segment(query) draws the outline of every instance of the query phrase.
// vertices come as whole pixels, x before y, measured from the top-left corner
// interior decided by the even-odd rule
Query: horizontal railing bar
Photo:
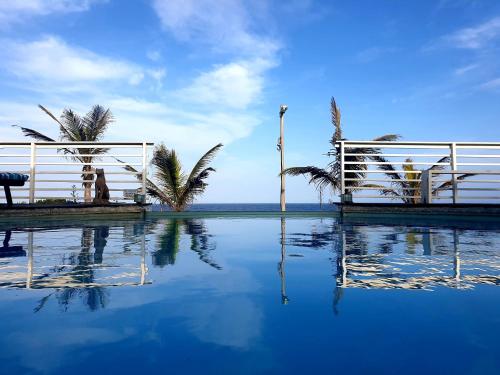
[[[475,170],[477,171],[471,170],[432,170],[432,174],[472,174],[481,175],[485,174],[492,175],[500,175],[500,171],[487,171]]]
[[[116,163],[94,162],[90,162],[86,163],[77,161],[79,162],[41,162],[43,163],[37,162],[36,165],[39,166],[62,165],[67,165],[74,166],[76,165],[81,166],[85,165],[104,166],[120,166],[124,167],[125,165],[134,166],[142,166],[142,163]],[[13,163],[18,165],[21,163]],[[2,164],[1,162],[0,165]]]
[[[484,197],[478,196],[460,196],[459,198],[460,200],[475,199],[482,199],[486,200],[491,199],[500,199],[500,196],[482,196]],[[450,199],[453,197],[447,197],[433,196],[433,200],[436,199]]]
[[[1,142],[0,147],[7,146],[31,146],[31,143],[35,143],[38,146],[65,146],[88,145],[96,145],[100,147],[109,146],[138,146],[142,147],[144,142],[110,142],[102,143],[89,141],[69,142],[59,142]],[[152,146],[155,144],[150,142],[146,142],[146,146]]]
[[[400,198],[387,196],[381,195],[355,195],[356,198],[364,199],[365,198],[371,198],[386,199],[391,200],[398,199]],[[420,196],[403,196],[406,198],[420,198]]]
[[[400,189],[397,189],[389,187],[365,187],[361,186],[359,187],[355,187],[349,188],[354,191],[361,190],[386,190],[397,191]],[[420,188],[404,188],[404,190],[411,191],[420,191]]]
[[[55,145],[45,144],[41,145],[37,143],[37,149],[66,149],[64,148],[73,149],[84,149],[105,148],[128,148],[141,147],[142,149],[142,144],[124,145],[118,144],[120,145],[115,145],[107,143],[105,144],[93,143],[95,144],[64,144],[53,146]],[[147,146],[154,145],[151,144]]]
[[[38,171],[37,169],[36,174],[42,174],[97,174],[93,171],[85,171],[87,172],[79,171]],[[142,172],[136,172],[122,171],[124,172],[110,171],[111,172],[106,171],[104,175],[142,175]]]
[[[70,188],[36,188],[35,192],[36,191],[85,191],[85,189],[83,188],[74,188],[76,189]],[[128,189],[126,189],[120,188],[122,189],[116,188],[108,188],[109,191],[123,191]],[[27,189],[14,189],[17,190],[29,190],[29,188]]]
[[[458,188],[455,190],[464,191],[500,191],[500,188],[477,188],[473,187],[475,188]]]
[[[361,141],[348,140],[344,141],[337,141],[336,144],[338,147],[342,142],[345,147],[350,146],[354,144],[373,145],[395,145],[399,146],[406,145],[441,145],[449,147],[453,143],[457,146],[474,146],[483,145],[495,147],[500,147],[500,142],[456,142],[422,141]]]
[[[348,178],[343,179],[346,181],[363,181],[363,182],[367,181],[372,182],[396,182],[399,180],[389,179],[390,178],[384,179],[366,179]],[[419,182],[422,180],[418,179],[404,179],[405,182]],[[444,183],[446,181],[444,180],[443,180]],[[450,180],[445,180],[447,181],[449,181]],[[435,181],[437,180],[432,180]]]
[[[457,154],[456,157],[459,158],[500,158],[500,154],[483,154],[479,155],[479,154],[470,155],[462,154],[463,155]]]
[[[483,163],[465,162],[457,162],[456,165],[458,166],[462,165],[463,166],[500,166],[500,163]]]
[[[455,182],[460,183],[500,183],[500,180],[458,180]],[[433,178],[433,181],[442,182],[439,180],[434,180]],[[449,180],[445,180],[447,181],[442,181],[444,182],[451,181]]]
[[[390,149],[394,148],[403,149],[449,149],[449,145],[432,144],[428,145],[416,144],[408,144],[404,146],[396,144],[373,144],[373,147],[366,147],[372,145],[368,145],[361,143],[354,143],[350,144],[344,144],[345,151],[349,151],[349,148],[359,148],[364,147],[362,148],[379,149]],[[337,144],[336,147],[340,147]]]
[[[398,165],[436,165],[449,166],[450,164],[451,163],[426,162],[397,162]],[[346,165],[392,165],[395,163],[391,162],[360,162],[354,161],[356,162],[350,162],[344,161],[345,166]]]
[[[82,179],[76,180],[50,180],[36,179],[37,184],[38,183],[50,183],[54,182],[61,183],[82,183],[83,181]],[[141,183],[140,181],[136,180],[106,180],[107,183]],[[91,180],[93,181],[87,181],[91,183],[95,181]]]
[[[401,170],[389,171],[369,170],[354,170],[346,169],[345,168],[344,173],[351,173],[355,172],[360,173],[371,173],[386,174],[403,173],[407,173],[408,171]],[[411,171],[411,173],[420,174],[423,172],[421,171],[415,170],[417,171]]]
[[[375,155],[381,157],[407,157],[405,158],[412,157],[438,157],[440,158],[447,157],[450,155],[432,154],[381,154],[383,153],[378,154],[374,154],[354,153],[346,153],[343,155],[348,156],[364,156],[368,157],[371,155]]]
[[[143,157],[143,154],[139,155],[131,154],[133,155],[117,154],[119,155],[111,154],[98,154],[100,155],[92,154],[78,154],[74,156],[83,157],[93,157],[97,158],[110,157],[134,157],[136,158]],[[36,158],[45,157],[56,157],[60,158],[65,157],[74,157],[70,154],[63,154],[65,155],[54,154],[48,155],[38,154],[37,153]],[[30,157],[29,155],[26,157]]]
[[[28,154],[0,154],[0,157],[18,157],[29,158],[32,157]]]

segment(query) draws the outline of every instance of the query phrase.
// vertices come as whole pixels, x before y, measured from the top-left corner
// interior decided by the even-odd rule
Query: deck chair
[[[7,207],[11,207],[13,203],[12,202],[12,198],[10,188],[12,186],[24,186],[25,182],[28,180],[29,176],[27,175],[16,173],[0,173],[0,186],[4,187],[6,202],[7,200]]]

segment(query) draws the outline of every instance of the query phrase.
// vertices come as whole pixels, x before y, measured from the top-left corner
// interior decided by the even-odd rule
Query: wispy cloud
[[[500,78],[497,78],[490,80],[479,85],[478,88],[482,90],[488,90],[486,91],[496,90],[500,90]]]
[[[16,0],[4,0],[0,2],[0,27],[12,24],[33,16],[41,16],[53,13],[62,13],[79,12],[88,10],[93,4],[108,1],[106,0]]]
[[[445,35],[430,43],[423,47],[425,51],[429,51],[444,47],[451,48],[466,49],[475,50],[489,47],[500,39],[500,17],[496,17],[475,26],[463,28],[449,34]]]
[[[476,63],[472,64],[469,64],[458,68],[454,70],[454,74],[458,76],[462,76],[469,72],[474,70],[478,68],[480,65]]]
[[[145,76],[141,68],[131,63],[101,56],[88,50],[69,45],[59,38],[52,36],[47,36],[35,41],[24,42],[9,40],[2,40],[3,47],[0,54],[5,69],[19,78],[33,81],[39,84],[46,83],[52,85],[71,85],[78,90],[78,83],[85,83],[102,81],[123,80],[133,85],[139,84]]]
[[[213,51],[235,54],[239,56],[243,55],[267,58],[272,58],[280,48],[280,42],[266,35],[262,35],[251,31],[254,24],[254,19],[247,10],[243,1],[239,0],[220,0],[216,1],[206,0],[187,0],[183,1],[167,0],[154,0],[154,8],[164,28],[169,31],[180,40],[201,42],[209,45]]]

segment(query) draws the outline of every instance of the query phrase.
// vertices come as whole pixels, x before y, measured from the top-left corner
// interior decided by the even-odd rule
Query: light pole
[[[284,114],[288,108],[287,105],[280,105],[280,113],[279,111],[280,119],[280,136],[277,147],[280,152],[281,158],[281,175],[280,173],[281,181],[280,204],[281,209],[282,213],[286,211],[285,192],[285,176],[283,172],[285,168],[284,159]]]

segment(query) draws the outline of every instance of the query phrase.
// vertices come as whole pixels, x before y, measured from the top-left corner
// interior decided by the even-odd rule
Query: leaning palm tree
[[[334,191],[340,191],[341,160],[340,149],[335,146],[337,142],[344,140],[341,119],[341,113],[333,96],[330,103],[331,122],[334,127],[334,134],[330,140],[331,148],[327,156],[331,156],[335,159],[328,164],[326,168],[322,168],[314,166],[296,167],[286,168],[283,173],[289,175],[296,176],[300,175],[309,176],[309,183],[314,185],[321,191],[325,188],[329,187]],[[381,151],[376,148],[345,148],[344,160],[350,171],[344,173],[346,193],[349,193],[359,188],[374,187],[378,185],[366,184],[362,182],[366,175],[367,164],[362,164],[367,160],[367,156],[356,156],[361,154],[363,155],[376,154]],[[399,135],[389,134],[374,139],[374,141],[394,141],[399,139]]]
[[[70,109],[65,109],[62,114],[59,121],[48,109],[39,104],[39,108],[55,121],[59,125],[60,131],[60,138],[62,141],[75,142],[96,142],[101,140],[109,124],[114,121],[111,111],[99,105],[95,105],[86,115],[82,117],[78,115]],[[108,151],[106,148],[79,148],[71,149],[65,148],[60,151],[62,151],[83,164],[82,171],[82,176],[84,191],[84,201],[88,203],[92,202],[91,190],[93,178],[92,164],[96,158]],[[19,126],[25,136],[30,137],[38,141],[55,142],[55,139],[29,128]]]
[[[391,181],[391,187],[385,187],[381,186],[380,190],[382,194],[393,199],[400,200],[404,203],[411,204],[416,204],[421,202],[421,195],[422,177],[424,170],[416,168],[412,159],[407,157],[402,166],[403,173],[397,172],[397,168],[393,165],[385,158],[379,155],[370,155],[369,158],[378,163],[377,168],[383,172]],[[430,167],[425,170],[429,171],[442,170],[450,163],[450,157],[447,156],[440,159]],[[452,181],[446,181],[436,186],[432,186],[432,194],[436,195],[445,190],[449,190],[452,185]],[[476,174],[463,174],[456,177],[457,180],[463,180]]]
[[[192,203],[197,196],[203,193],[208,185],[205,181],[211,172],[216,172],[213,168],[207,166],[223,145],[219,144],[212,148],[200,158],[188,175],[182,172],[182,167],[175,151],[166,148],[164,144],[157,146],[154,152],[152,162],[156,169],[155,176],[158,182],[158,185],[148,179],[146,186],[148,195],[159,200],[162,203],[166,204],[173,210],[177,212],[183,211],[188,205]]]

